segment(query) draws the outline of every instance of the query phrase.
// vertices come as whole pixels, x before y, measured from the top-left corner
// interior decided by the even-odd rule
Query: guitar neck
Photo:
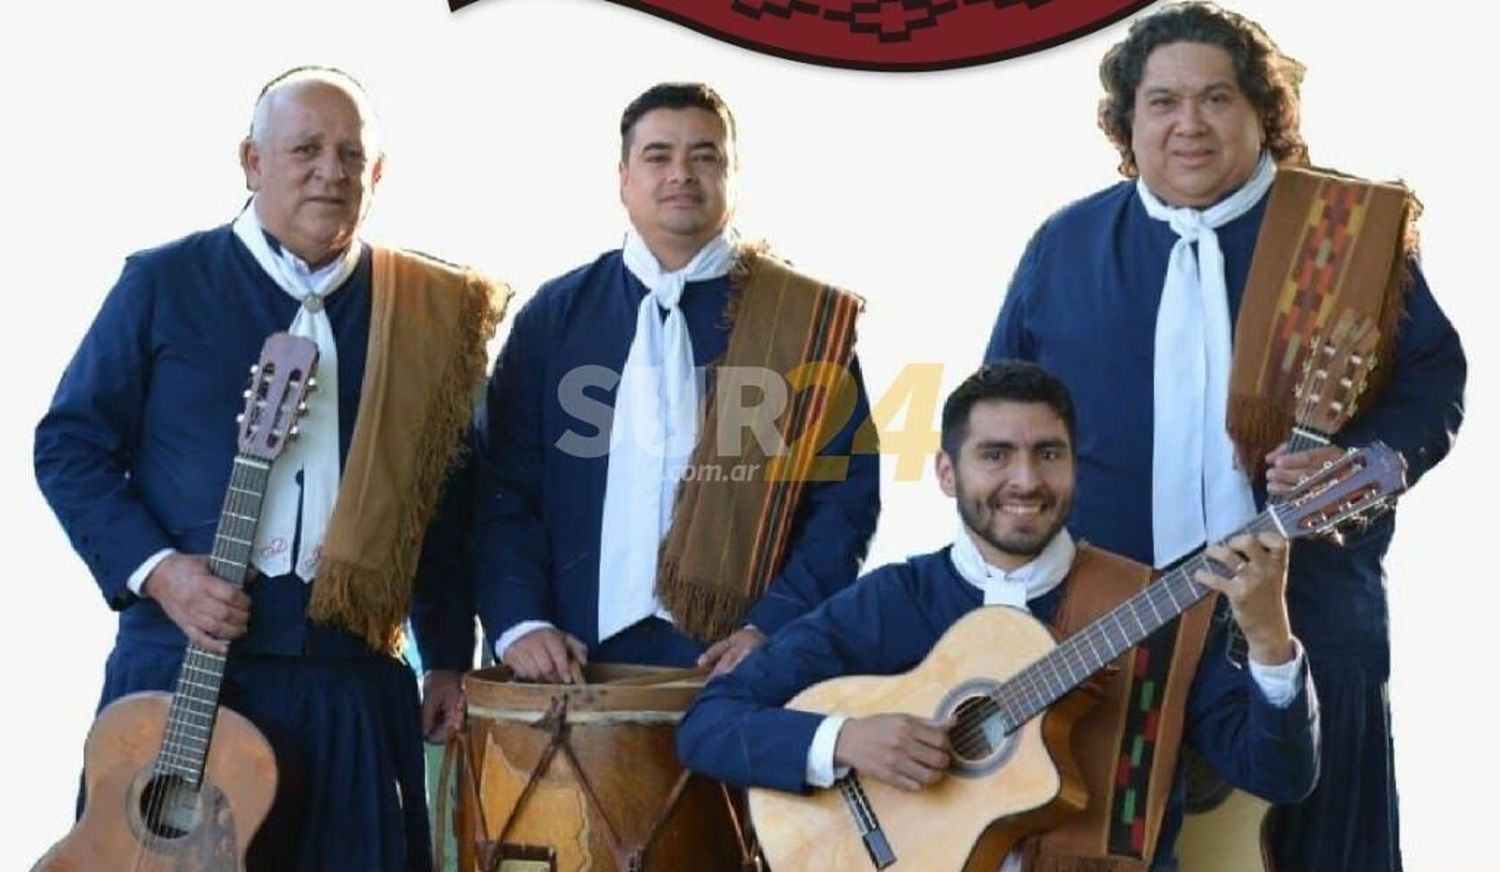
[[[1331,437],[1315,429],[1299,424],[1293,426],[1288,442],[1288,453],[1296,453],[1326,446],[1331,444]]]
[[[178,775],[196,787],[201,781],[221,690],[225,660],[222,655],[192,643],[187,649],[176,684],[160,751],[154,768],[159,773]],[[213,575],[241,588],[247,576],[257,524],[269,478],[270,463],[257,458],[241,455],[236,457],[208,562]]]
[[[1031,719],[1129,649],[1207,596],[1210,590],[1192,579],[1202,568],[1221,575],[1225,571],[1200,551],[1054,648],[1048,654],[1019,671],[990,695],[997,708],[993,715],[1003,720],[1005,732],[1010,732]],[[1238,532],[1254,534],[1282,529],[1272,509],[1266,510]]]

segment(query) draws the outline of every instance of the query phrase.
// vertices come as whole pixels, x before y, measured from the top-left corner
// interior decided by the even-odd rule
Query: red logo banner
[[[988,63],[1044,49],[1091,32],[1150,4],[1151,0],[610,0],[678,23],[718,39],[760,52],[820,65],[887,71],[935,70]],[[477,0],[449,0],[454,11]]]

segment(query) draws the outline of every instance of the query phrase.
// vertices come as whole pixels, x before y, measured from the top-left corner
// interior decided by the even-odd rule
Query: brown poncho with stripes
[[[740,439],[737,454],[724,456],[719,436],[742,423],[720,419],[729,412],[711,395],[690,468],[701,473],[685,478],[677,491],[672,522],[661,549],[655,592],[683,632],[709,644],[734,631],[779,570],[791,535],[794,516],[806,482],[841,474],[838,459],[817,458],[817,450],[841,427],[853,405],[856,388],[849,370],[855,338],[854,322],[864,303],[859,297],[804,276],[757,247],[741,251],[732,278],[733,290],[727,314],[733,326],[724,357],[714,367],[720,392],[740,373],[771,372],[787,380],[789,403],[773,424],[787,452],[769,457],[756,437]]]

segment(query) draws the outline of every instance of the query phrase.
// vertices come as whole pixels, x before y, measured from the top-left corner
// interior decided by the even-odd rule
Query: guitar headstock
[[[279,456],[288,440],[296,435],[296,421],[306,409],[304,400],[315,384],[312,377],[318,358],[317,346],[312,340],[282,332],[270,335],[263,346],[259,362],[251,368],[250,387],[245,391],[246,407],[238,418],[239,426],[238,445],[240,453],[269,463]]]
[[[1330,331],[1313,337],[1303,365],[1303,373],[1295,389],[1297,426],[1326,435],[1337,433],[1355,414],[1359,397],[1366,387],[1370,373],[1375,368],[1379,331],[1373,320],[1367,317],[1355,318],[1346,311]]]
[[[1405,462],[1399,453],[1379,441],[1362,448],[1351,449],[1341,458],[1307,479],[1285,497],[1285,501],[1271,508],[1289,539],[1328,535],[1338,540],[1340,529],[1349,525],[1363,523],[1391,507],[1395,499],[1406,487]]]

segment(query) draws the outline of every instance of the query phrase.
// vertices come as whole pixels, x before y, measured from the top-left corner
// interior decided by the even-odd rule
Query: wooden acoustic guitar
[[[268,741],[246,718],[218,704],[226,657],[193,644],[187,648],[173,693],[143,692],[123,696],[101,711],[91,728],[85,746],[86,806],[72,831],[31,868],[39,872],[242,872],[249,843],[271,806],[277,783],[276,763]],[[213,574],[238,586],[244,583],[272,463],[296,433],[295,420],[301,412],[318,354],[314,342],[280,332],[268,338],[252,375],[245,411],[239,420],[238,449],[209,560]]]
[[[1185,815],[1176,848],[1180,872],[1274,872],[1272,845],[1274,814],[1270,803],[1223,780],[1212,767],[1189,747],[1183,746],[1182,756],[1186,785]],[[1374,365],[1379,333],[1372,320],[1344,316],[1326,336],[1315,336],[1310,342],[1295,395],[1294,425],[1288,439],[1288,451],[1294,453],[1330,445],[1333,436],[1353,417]],[[1203,656],[1225,656],[1243,666],[1247,656],[1246,645],[1237,625],[1231,622],[1227,632],[1228,651],[1207,651]],[[1271,497],[1271,503],[1283,502],[1283,497]],[[1341,533],[1331,532],[1336,541]]]
[[[1191,577],[1200,569],[1230,574],[1201,551],[1065,641],[1056,643],[1048,627],[1020,610],[998,606],[977,608],[952,626],[920,665],[899,676],[854,676],[828,680],[804,690],[787,704],[788,708],[858,717],[894,711],[939,720],[951,718],[952,763],[945,779],[915,794],[851,773],[833,787],[806,795],[752,788],[748,804],[768,865],[777,872],[843,872],[891,868],[916,872],[992,872],[1021,837],[1053,827],[1086,805],[1086,790],[1070,751],[1072,725],[1092,704],[1084,694],[1068,694],[1115,659],[1210,593]],[[1404,464],[1398,453],[1379,443],[1349,453],[1301,485],[1283,504],[1268,508],[1240,532],[1278,531],[1290,539],[1323,534],[1384,506],[1404,487]]]

